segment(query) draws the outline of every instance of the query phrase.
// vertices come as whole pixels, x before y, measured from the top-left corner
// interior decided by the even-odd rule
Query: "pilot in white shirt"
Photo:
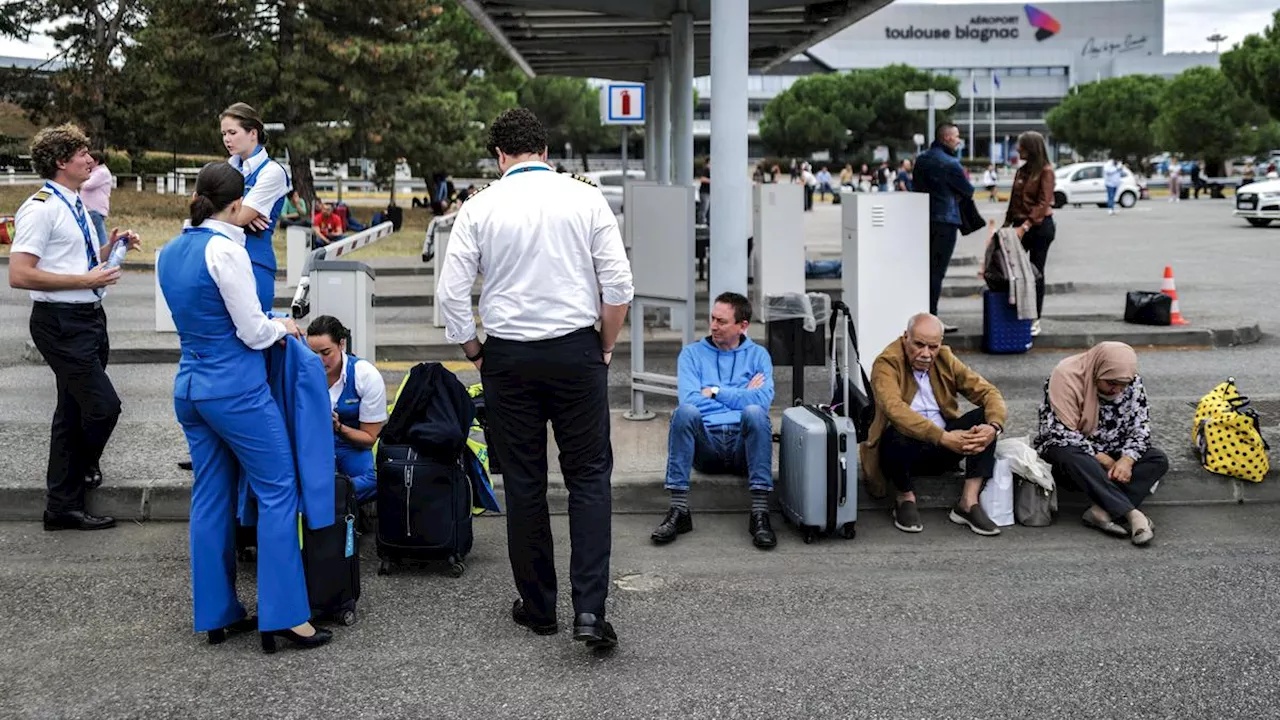
[[[610,478],[613,464],[607,391],[608,364],[633,294],[632,275],[615,216],[597,187],[573,176],[556,172],[546,163],[547,133],[528,109],[516,108],[500,115],[490,127],[490,150],[496,154],[503,177],[466,201],[455,218],[435,297],[446,319],[446,338],[459,344],[481,373],[494,443],[490,450],[502,467],[507,496],[509,553],[519,597],[511,610],[514,621],[542,635],[556,632],[556,582],[547,505],[547,422],[551,421],[561,452],[561,467],[570,497],[574,638],[594,647],[610,647],[618,641],[604,614],[608,588],[611,533]],[[470,297],[477,273],[485,276],[478,307],[487,338],[483,346],[478,342]]]

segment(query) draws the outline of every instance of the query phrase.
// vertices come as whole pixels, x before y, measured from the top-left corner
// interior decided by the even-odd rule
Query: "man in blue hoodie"
[[[753,309],[745,296],[727,291],[717,297],[710,316],[710,336],[683,348],[678,361],[678,388],[680,404],[672,418],[669,433],[669,454],[665,486],[671,493],[671,509],[650,538],[662,545],[693,529],[688,500],[691,467],[706,473],[729,473],[748,477],[752,501],[748,530],[754,545],[765,550],[777,544],[770,522],[768,498],[773,486],[772,461],[772,427],[768,412],[774,396],[771,359],[766,349],[746,336]]]
[[[945,123],[938,126],[934,140],[930,148],[917,157],[913,178],[915,192],[927,192],[930,197],[930,314],[937,315],[943,281],[957,241],[957,233],[961,223],[959,200],[963,197],[972,197],[974,191],[957,156],[962,146],[960,133],[957,125]],[[954,332],[956,328],[944,324],[944,332]]]

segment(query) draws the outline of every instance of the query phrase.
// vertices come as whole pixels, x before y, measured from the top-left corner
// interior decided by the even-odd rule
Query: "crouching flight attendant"
[[[242,206],[243,177],[227,163],[209,163],[199,173],[187,228],[164,248],[157,270],[160,286],[178,331],[182,355],[174,386],[175,413],[185,433],[194,467],[190,521],[190,545],[196,632],[207,632],[210,644],[222,643],[228,633],[261,630],[263,651],[274,652],[276,636],[288,639],[302,647],[320,647],[332,637],[330,632],[312,627],[299,541],[299,493],[285,421],[269,390],[263,350],[298,330],[291,320],[267,318],[257,299],[243,231],[233,223]],[[234,533],[238,479],[242,469],[258,502],[258,618],[249,617],[236,596]]]
[[[335,436],[336,470],[350,478],[359,502],[363,503],[375,499],[377,483],[373,447],[388,417],[385,382],[373,363],[346,352],[350,332],[335,317],[325,315],[315,318],[307,328],[307,341],[311,348],[321,359],[326,371],[333,411],[333,425]]]
[[[235,103],[226,109],[219,119],[224,146],[231,155],[228,162],[244,176],[244,194],[242,206],[230,223],[245,228],[245,247],[252,263],[257,295],[264,313],[271,313],[275,290],[276,257],[273,246],[274,230],[286,198],[292,188],[287,173],[281,164],[271,159],[265,147],[266,136],[262,120],[257,111],[246,103]]]

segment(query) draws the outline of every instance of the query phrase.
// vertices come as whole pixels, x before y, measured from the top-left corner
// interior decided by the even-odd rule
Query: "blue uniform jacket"
[[[960,197],[972,197],[975,189],[965,177],[963,167],[958,159],[940,143],[935,141],[928,150],[918,156],[913,173],[914,192],[927,192],[930,196],[930,222],[957,225],[962,225],[959,203]]]
[[[300,488],[300,510],[306,518],[307,528],[314,530],[332,525],[335,521],[335,454],[331,404],[326,374],[321,360],[305,343],[293,337],[287,337],[284,349],[275,344],[265,351],[269,386],[273,397],[279,406],[289,433],[294,463]],[[256,524],[256,504],[252,502],[247,480],[242,475],[239,490],[239,514],[243,525]]]

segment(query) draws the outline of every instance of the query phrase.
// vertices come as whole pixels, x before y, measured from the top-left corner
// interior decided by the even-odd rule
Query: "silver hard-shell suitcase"
[[[839,532],[844,538],[851,539],[856,535],[857,506],[858,448],[856,425],[850,417],[833,413],[828,406],[799,405],[785,410],[782,419],[779,465],[779,500],[785,516],[802,530],[805,544],[813,542],[819,534]],[[850,378],[849,363],[851,354],[847,330],[843,336],[842,378]],[[831,382],[834,394],[836,382],[837,347],[836,332],[832,330]],[[843,382],[844,406],[848,406],[849,382]]]

